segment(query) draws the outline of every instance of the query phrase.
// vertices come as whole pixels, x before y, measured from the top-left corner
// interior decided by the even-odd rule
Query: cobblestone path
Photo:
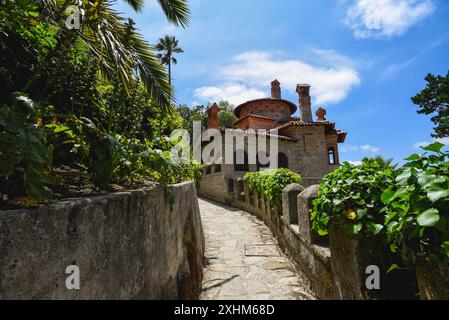
[[[249,213],[200,199],[199,203],[206,240],[206,257],[208,265],[205,270],[201,300],[291,300],[314,299],[313,295],[305,287],[295,272],[292,264],[279,248],[276,241],[268,227]]]

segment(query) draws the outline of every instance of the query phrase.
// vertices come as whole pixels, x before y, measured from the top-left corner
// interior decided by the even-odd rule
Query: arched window
[[[278,158],[278,167],[281,168],[289,169],[288,157],[283,153],[279,153]]]
[[[330,165],[334,165],[336,164],[336,160],[335,151],[334,147],[329,147],[328,150],[328,160]]]
[[[237,172],[248,172],[249,170],[248,155],[245,151],[239,150],[234,153],[234,171]],[[239,163],[237,162],[241,162],[241,153],[243,153],[243,163]],[[237,156],[240,155],[240,157]]]

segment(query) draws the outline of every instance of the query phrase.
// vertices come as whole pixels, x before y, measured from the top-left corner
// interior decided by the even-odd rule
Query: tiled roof
[[[338,136],[338,143],[344,143],[346,139],[347,133],[347,132],[342,131],[338,130],[337,132]]]
[[[272,138],[277,138],[284,141],[294,142],[298,141],[296,139],[288,136],[283,135],[271,134],[267,131],[266,133],[259,133],[255,130],[249,130],[251,131],[239,129],[222,129],[222,131],[230,131],[238,134],[251,135],[257,135],[264,136]]]
[[[276,120],[269,117],[264,116],[250,113],[237,120],[234,124],[236,124],[249,117],[254,118],[262,119],[266,120],[270,120],[274,122],[276,121]]]
[[[334,122],[326,121],[309,122],[297,121],[291,121],[287,123],[275,128],[271,129],[272,130],[280,130],[285,129],[289,127],[296,127],[315,126],[334,126],[335,124]]]

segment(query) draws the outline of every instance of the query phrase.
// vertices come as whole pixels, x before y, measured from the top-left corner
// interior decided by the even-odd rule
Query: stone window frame
[[[336,151],[334,147],[333,146],[329,146],[331,147],[328,147],[328,161],[329,165],[336,165],[337,163],[336,155]]]

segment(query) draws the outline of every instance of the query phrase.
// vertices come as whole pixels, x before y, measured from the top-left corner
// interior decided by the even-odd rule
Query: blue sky
[[[449,1],[445,0],[269,0],[190,0],[191,22],[187,29],[181,29],[167,23],[155,0],[147,0],[144,12],[137,15],[124,5],[118,5],[119,11],[135,20],[139,29],[152,45],[164,34],[176,35],[185,53],[177,57],[178,65],[174,67],[174,79],[177,101],[183,104],[196,105],[226,99],[235,104],[251,99],[270,95],[269,83],[276,77],[281,83],[284,98],[297,103],[298,97],[294,91],[296,83],[311,83],[314,109],[324,107],[328,111],[327,119],[337,122],[337,127],[348,132],[347,142],[340,147],[342,161],[357,161],[366,156],[381,155],[398,161],[419,150],[418,145],[431,142],[432,124],[429,117],[417,114],[410,98],[425,87],[424,77],[427,73],[446,74],[449,68]]]

